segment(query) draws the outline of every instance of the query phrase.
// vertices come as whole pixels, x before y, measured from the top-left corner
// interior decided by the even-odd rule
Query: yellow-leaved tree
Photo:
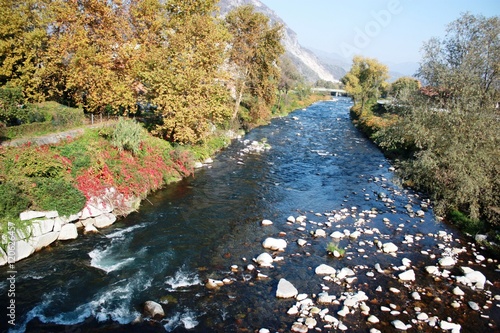
[[[353,63],[351,69],[341,80],[344,85],[346,90],[353,98],[356,103],[361,101],[361,108],[362,110],[368,100],[377,98],[379,97],[385,81],[389,78],[388,73],[388,68],[375,59],[358,56],[353,57]]]
[[[84,107],[86,111],[92,113],[134,111],[136,100],[134,85],[135,79],[131,74],[130,68],[138,56],[138,45],[132,37],[132,31],[128,19],[127,6],[120,0],[88,0],[78,1],[54,0],[52,6],[54,13],[54,21],[50,27],[50,37],[46,55],[45,79],[55,97]]]
[[[240,106],[244,98],[244,94],[248,93],[245,103],[250,110],[251,122],[257,122],[268,119],[270,115],[270,107],[275,103],[280,77],[280,70],[278,64],[279,59],[285,50],[281,42],[283,28],[281,24],[270,24],[268,17],[261,13],[256,12],[253,6],[248,5],[237,7],[226,15],[226,24],[232,36],[229,61],[233,68],[233,75],[236,89],[235,104],[232,116],[233,120],[237,117]]]
[[[140,21],[144,30],[143,43],[148,46],[142,66],[137,73],[147,89],[147,95],[161,120],[154,130],[156,134],[171,142],[186,143],[195,143],[203,141],[217,124],[221,124],[229,118],[230,110],[228,105],[229,95],[224,83],[226,75],[222,70],[228,38],[229,36],[225,28],[213,14],[216,8],[216,0],[171,0],[165,3],[160,1],[148,0],[140,7],[135,8],[136,21]]]

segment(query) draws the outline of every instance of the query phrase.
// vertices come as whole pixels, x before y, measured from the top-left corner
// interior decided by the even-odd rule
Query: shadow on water
[[[174,184],[150,196],[139,211],[94,235],[85,235],[74,241],[61,242],[14,266],[18,272],[16,283],[16,331],[47,332],[253,332],[264,326],[272,331],[288,332],[298,317],[287,315],[287,311],[297,301],[275,298],[276,288],[280,277],[291,281],[298,290],[312,298],[325,290],[339,299],[348,292],[364,291],[368,297],[367,304],[380,323],[368,324],[366,315],[355,309],[344,318],[336,314],[342,307],[342,301],[318,306],[341,320],[349,332],[365,332],[374,327],[384,332],[395,331],[391,321],[398,319],[410,325],[409,332],[433,330],[428,322],[415,320],[419,311],[461,324],[463,333],[498,329],[500,316],[497,299],[499,274],[494,260],[477,263],[474,255],[481,252],[451,228],[437,221],[429,208],[423,217],[408,216],[408,206],[417,211],[425,199],[415,193],[400,188],[389,170],[389,161],[351,125],[348,114],[350,100],[341,99],[337,102],[322,102],[273,121],[270,125],[256,129],[243,138],[251,141],[266,138],[273,149],[259,153],[245,152],[246,142],[238,141],[216,157],[213,165],[197,172],[195,176]],[[450,268],[449,277],[433,277],[425,272],[425,266],[436,265],[446,248],[465,248],[456,267],[466,266],[481,270],[493,284],[481,292],[462,285],[465,296],[455,296],[451,291],[457,284],[453,277],[462,273],[456,268]],[[288,243],[287,251],[273,254],[284,258],[271,267],[258,270],[268,278],[257,279],[257,272],[245,269],[263,250],[261,242],[269,236],[285,238]],[[338,269],[349,266],[357,275],[350,283],[327,281],[313,271],[322,263]],[[345,230],[362,232],[357,240],[345,238],[338,242],[346,251],[345,258],[337,259],[327,255],[328,234]],[[163,304],[167,316],[161,321],[141,319],[142,306],[149,299]],[[415,283],[397,280],[403,258],[409,259],[416,274]],[[376,242],[392,242],[399,247],[396,255],[385,254],[377,248]],[[208,278],[229,282],[218,290],[208,290],[204,285]],[[304,225],[287,223],[288,216],[307,216]],[[2,270],[0,286],[3,294],[7,291],[6,272]],[[473,311],[467,304],[471,299],[481,305],[480,311]],[[311,237],[317,229],[325,229],[327,237]],[[259,224],[265,218],[275,223],[265,228]],[[317,316],[318,328],[331,332]],[[458,310],[449,306],[454,300],[461,305]],[[438,236],[439,231],[451,236],[448,240]],[[411,294],[418,291],[422,300],[415,300]],[[308,242],[305,246],[297,245],[299,238]],[[390,308],[393,313],[382,311],[383,306]],[[381,273],[374,268],[377,263],[382,267]],[[390,292],[390,288],[397,288],[399,293]],[[344,216],[334,221],[335,214]],[[2,322],[2,330],[9,328]]]

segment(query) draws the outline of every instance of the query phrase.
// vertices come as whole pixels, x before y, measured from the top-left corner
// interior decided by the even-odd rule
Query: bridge
[[[331,96],[339,97],[337,96],[348,96],[347,92],[345,90],[339,89],[333,89],[317,87],[318,88],[312,88],[311,90],[315,92],[328,92],[332,95]]]

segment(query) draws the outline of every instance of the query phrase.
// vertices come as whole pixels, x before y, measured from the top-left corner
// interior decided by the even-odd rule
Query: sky
[[[487,17],[500,16],[500,0],[314,0],[260,0],[283,19],[288,26],[297,33],[300,44],[307,48],[325,51],[329,53],[336,53],[351,61],[353,55],[357,54],[374,58],[384,63],[394,63],[419,62],[422,55],[420,51],[424,43],[428,41],[433,37],[444,38],[446,31],[446,25],[459,18],[462,13],[480,14]]]

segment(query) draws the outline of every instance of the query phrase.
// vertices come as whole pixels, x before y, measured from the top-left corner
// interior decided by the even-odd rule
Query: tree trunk
[[[233,122],[236,118],[239,110],[239,108],[242,98],[244,89],[244,84],[243,82],[240,90],[238,94],[238,91],[236,95],[235,107],[233,113],[232,118]]]

